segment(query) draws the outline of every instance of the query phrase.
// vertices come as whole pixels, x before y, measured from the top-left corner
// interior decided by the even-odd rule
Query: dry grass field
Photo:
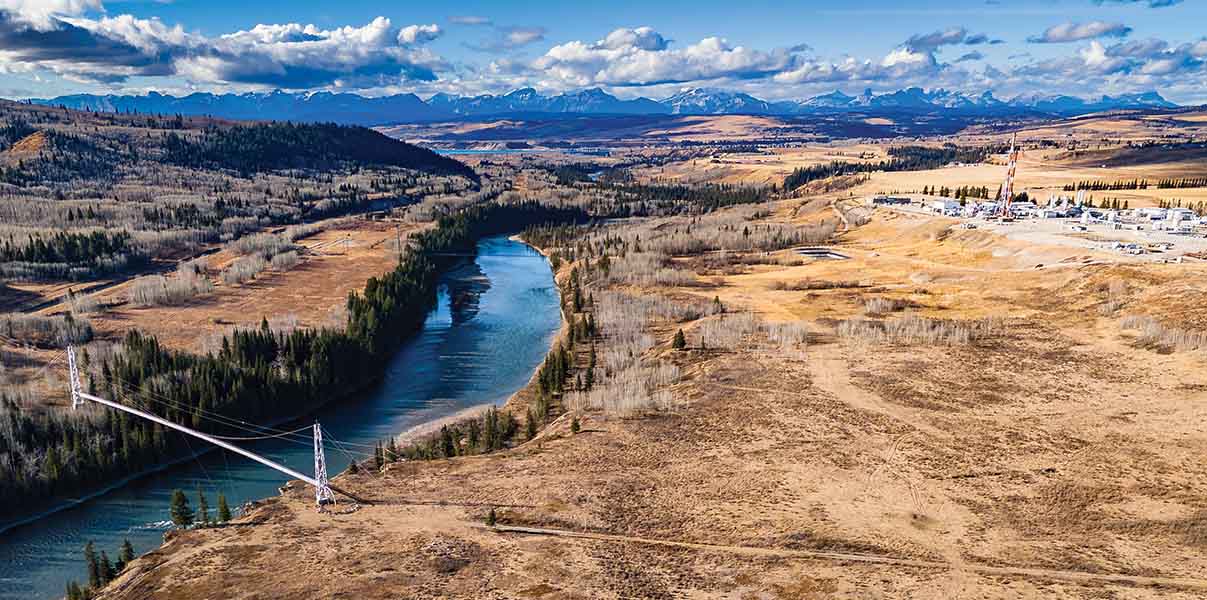
[[[634,417],[587,409],[576,435],[566,413],[529,442],[500,453],[441,460],[391,463],[383,471],[341,476],[336,483],[370,501],[353,511],[316,514],[309,491],[298,485],[226,527],[172,534],[166,546],[141,558],[104,592],[103,598],[304,597],[345,598],[1187,598],[1207,596],[1207,379],[1202,352],[1183,345],[1206,326],[1204,265],[1118,264],[1111,256],[1017,242],[984,231],[951,229],[945,220],[877,211],[867,225],[839,233],[833,247],[847,260],[801,260],[790,252],[730,254],[725,267],[708,257],[674,262],[694,274],[692,285],[619,285],[626,294],[689,303],[719,298],[728,312],[676,323],[655,319],[644,328],[655,342],[641,358],[677,366],[670,406]],[[802,325],[809,333],[805,352],[787,351],[752,332],[731,343],[700,348],[701,333],[755,322]],[[767,220],[811,224],[832,213],[827,202],[784,201]],[[1126,315],[1152,315],[1177,336],[1125,328]],[[670,338],[682,327],[689,349],[673,351]],[[481,525],[493,506],[499,526]]]
[[[132,328],[155,335],[166,346],[182,350],[201,351],[200,344],[212,337],[219,339],[232,327],[255,327],[262,318],[292,323],[299,327],[343,326],[343,305],[349,292],[361,289],[369,278],[379,276],[393,268],[398,259],[396,238],[399,233],[405,238],[415,225],[353,219],[297,241],[302,248],[300,264],[284,272],[269,268],[258,278],[243,284],[226,284],[216,274],[236,260],[236,255],[228,247],[206,258],[215,287],[214,293],[201,296],[182,306],[136,307],[125,301],[130,281],[98,293],[98,300],[115,306],[91,319],[101,337],[120,336]]]
[[[1126,145],[1201,140],[1207,137],[1207,114],[1190,112],[1171,115],[1118,115],[1092,116],[1018,128],[1016,134],[1025,150],[1019,162],[1016,191],[1026,191],[1042,200],[1079,180],[1108,182],[1204,176],[1205,149],[1130,148]],[[773,149],[767,153],[718,153],[710,158],[697,158],[636,170],[639,175],[650,180],[666,180],[687,183],[710,182],[758,185],[780,184],[794,169],[836,162],[860,163],[886,160],[888,146],[903,144],[898,141],[875,143],[856,141]],[[868,182],[853,189],[851,193],[920,192],[924,186],[950,187],[983,186],[996,190],[1004,175],[1005,154],[986,163],[921,171],[872,173]],[[1144,190],[1093,192],[1094,197],[1127,200],[1131,207],[1155,206],[1162,200],[1193,202],[1207,201],[1207,188],[1158,189],[1154,186]],[[992,132],[973,127],[957,136],[915,143],[934,145],[945,142],[967,145],[1009,142],[1014,132]],[[1040,148],[1040,141],[1059,144],[1060,148]]]
[[[168,348],[192,352],[216,350],[223,335],[237,327],[256,327],[265,318],[275,327],[343,327],[343,309],[349,292],[361,289],[369,278],[382,275],[398,263],[397,238],[419,230],[423,225],[352,218],[331,220],[318,233],[296,240],[300,262],[288,270],[268,267],[254,279],[243,283],[225,283],[219,274],[239,258],[231,247],[221,247],[203,258],[213,290],[174,306],[137,306],[129,300],[130,289],[140,278],[94,282],[101,290],[86,295],[102,308],[85,316],[93,327],[97,344],[119,343],[127,331],[136,330],[153,335]],[[17,397],[52,404],[68,401],[62,350],[33,348],[7,342],[0,345],[5,355],[5,380],[15,386],[9,392],[23,390]],[[71,284],[11,283],[26,305],[47,304],[32,313],[39,316],[63,315],[69,310],[64,299]]]

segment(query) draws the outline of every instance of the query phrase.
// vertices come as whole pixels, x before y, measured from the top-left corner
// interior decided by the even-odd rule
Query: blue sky
[[[528,85],[549,93],[599,86],[620,96],[664,97],[686,87],[718,87],[743,91],[768,99],[801,98],[838,89],[848,93],[915,86],[940,87],[972,93],[990,90],[1000,97],[1058,93],[1087,96],[1156,90],[1177,102],[1207,102],[1207,3],[1196,0],[994,0],[931,2],[863,0],[800,3],[702,0],[691,2],[502,2],[467,0],[456,3],[417,2],[274,0],[0,0],[0,97],[45,97],[78,92],[107,93],[287,90],[333,90],[375,95],[398,93],[500,93]]]

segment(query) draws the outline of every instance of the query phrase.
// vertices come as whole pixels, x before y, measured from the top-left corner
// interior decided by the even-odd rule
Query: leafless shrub
[[[128,293],[128,300],[133,304],[140,306],[174,306],[182,304],[196,297],[213,291],[213,283],[199,271],[196,264],[182,263],[176,274],[170,278],[158,275],[142,277],[135,280],[131,283]]]
[[[227,240],[234,239],[245,233],[259,229],[261,225],[259,219],[255,217],[228,217],[223,219],[219,227],[219,231],[222,239]]]
[[[767,323],[763,325],[763,329],[769,340],[777,344],[782,348],[802,348],[807,345],[809,332],[807,326],[802,322],[791,322],[787,323]]]
[[[208,274],[208,260],[204,257],[197,258],[181,262],[177,267],[177,273],[184,274],[203,276]]]
[[[261,255],[255,254],[256,255],[246,256],[235,260],[221,275],[223,282],[229,285],[244,283],[254,278],[266,268],[268,263]]]
[[[666,286],[677,287],[701,285],[692,272],[673,268],[673,264],[667,256],[650,252],[639,252],[629,254],[612,262],[605,280],[609,282],[646,286]]]
[[[291,269],[298,265],[301,261],[297,252],[292,250],[272,256],[271,265],[274,270],[283,272]]]
[[[91,314],[100,312],[101,308],[100,303],[92,296],[85,294],[78,294],[68,288],[64,301],[71,313],[75,315]]]
[[[290,241],[283,236],[265,233],[260,233],[242,237],[230,244],[231,251],[244,256],[255,254],[267,258],[292,249],[293,247]]]
[[[314,223],[289,226],[281,236],[290,242],[294,242],[316,234],[326,229],[331,222],[322,221]]]
[[[911,314],[897,319],[886,321],[877,321],[859,318],[842,321],[838,324],[837,333],[839,337],[865,342],[916,343],[935,345],[966,345],[991,334],[1000,327],[1000,322],[993,319],[984,319],[972,321],[958,321],[931,319]]]
[[[864,300],[863,310],[865,314],[871,316],[877,316],[887,314],[901,310],[908,307],[910,303],[904,300],[879,297],[874,297]]]
[[[0,322],[0,334],[16,343],[42,348],[62,348],[68,345],[81,344],[90,340],[94,334],[89,320],[75,318],[70,315],[49,317],[37,315],[5,315]]]
[[[680,380],[679,368],[669,364],[660,362],[652,366],[635,365],[617,373],[585,392],[577,391],[566,394],[567,406],[574,411],[598,410],[620,416],[636,416],[649,411],[666,410],[673,408],[673,397],[666,388]]]
[[[742,342],[760,330],[760,320],[752,313],[735,313],[718,315],[701,323],[697,330],[700,340],[700,347],[713,349],[717,348],[734,349],[738,348]]]
[[[768,288],[774,291],[812,291],[834,289],[847,289],[867,287],[864,283],[858,281],[850,280],[829,281],[825,280],[810,280],[806,279],[793,282],[783,281],[773,281],[768,284]]]
[[[685,322],[716,314],[721,308],[715,303],[691,298],[673,299],[660,295],[644,295],[638,296],[616,291],[602,291],[596,295],[596,308],[595,312],[597,320],[606,331],[618,324],[629,327],[642,327],[651,319],[657,318],[677,322]]]
[[[1133,315],[1122,318],[1121,327],[1125,329],[1138,331],[1137,343],[1144,347],[1155,348],[1165,348],[1175,351],[1193,351],[1207,348],[1207,332],[1170,327],[1149,316],[1142,316]]]
[[[1099,313],[1104,316],[1108,316],[1116,313],[1124,306],[1128,289],[1126,281],[1119,279],[1114,279],[1105,285],[1106,296],[1106,300],[1103,304],[1099,306]]]

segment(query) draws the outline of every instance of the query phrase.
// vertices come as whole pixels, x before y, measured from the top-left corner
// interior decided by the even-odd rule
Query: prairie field
[[[1202,264],[1128,263],[1113,254],[1020,242],[983,230],[953,231],[949,220],[877,209],[860,227],[839,227],[828,246],[847,259],[808,259],[763,237],[764,248],[679,254],[672,261],[613,259],[606,277],[597,276],[599,258],[563,263],[558,281],[569,281],[572,264],[593,296],[602,384],[626,404],[599,402],[569,391],[537,436],[507,451],[447,459],[398,461],[335,480],[364,502],[318,515],[301,485],[257,506],[230,527],[173,534],[165,546],[141,559],[106,592],[108,598],[192,598],[235,586],[247,593],[314,593],[363,597],[666,597],[811,598],[949,597],[1188,598],[1207,594],[1206,496],[1203,354],[1185,344],[1207,326]],[[754,235],[784,227],[815,228],[835,218],[825,202],[788,200],[757,210],[729,209],[690,224],[701,240],[743,219]],[[645,254],[675,249],[684,218],[671,217],[595,230],[576,240],[640,240]],[[274,552],[275,541],[307,540],[303,553]],[[521,415],[534,394],[529,388],[506,408]],[[580,345],[573,362],[580,370],[586,359]]]

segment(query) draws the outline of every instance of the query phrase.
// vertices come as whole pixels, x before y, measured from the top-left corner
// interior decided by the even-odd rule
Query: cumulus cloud
[[[9,72],[31,71],[42,67],[73,80],[111,83],[123,81],[129,77],[170,75],[174,73],[175,56],[192,51],[201,42],[197,36],[185,33],[181,27],[169,27],[156,19],[144,20],[125,15],[97,20],[49,15],[46,22],[22,20],[22,16],[8,12],[0,12],[0,67]]]
[[[962,55],[958,58],[953,61],[955,63],[959,63],[963,62],[983,60],[986,56],[984,54],[978,51],[972,51],[974,52],[969,52]]]
[[[6,19],[32,26],[40,30],[52,29],[57,17],[81,15],[90,10],[103,10],[101,0],[0,0],[0,12],[6,13]]]
[[[434,36],[429,26],[397,30],[387,18],[379,17],[362,27],[344,27],[324,31],[311,24],[260,25],[250,30],[224,35],[208,42],[203,50],[179,59],[176,64],[180,73],[192,79],[272,86],[295,89],[331,86],[358,88],[398,79],[428,81],[436,79],[435,70],[443,67],[443,61],[425,49],[408,47]]]
[[[1032,43],[1065,43],[1098,38],[1111,37],[1122,38],[1131,33],[1132,29],[1121,23],[1113,23],[1096,20],[1083,23],[1068,22],[1050,27],[1041,34],[1029,37],[1028,41]]]
[[[796,54],[784,49],[767,52],[732,44],[720,37],[709,37],[682,48],[671,48],[668,40],[652,28],[641,27],[633,29],[622,28],[612,31],[604,38],[593,43],[574,41],[553,47],[531,64],[557,83],[573,86],[605,85],[626,86],[689,82],[721,78],[746,79],[771,76],[793,65]]]
[[[88,12],[103,9],[98,0],[0,0],[0,69],[10,72],[44,69],[73,80],[119,84],[134,76],[180,76],[195,82],[278,87],[296,89],[333,86],[356,88],[403,80],[430,81],[436,79],[435,72],[446,67],[442,59],[420,46],[442,34],[437,25],[413,25],[399,29],[382,16],[361,27],[346,27],[324,30],[313,25],[291,24],[262,25],[213,38],[187,32],[180,26],[168,26],[157,19],[139,19],[130,15],[90,18]]]
[[[417,45],[434,40],[441,36],[443,32],[439,26],[435,24],[427,25],[412,25],[402,28],[399,32],[397,39],[399,44],[407,46]]]

